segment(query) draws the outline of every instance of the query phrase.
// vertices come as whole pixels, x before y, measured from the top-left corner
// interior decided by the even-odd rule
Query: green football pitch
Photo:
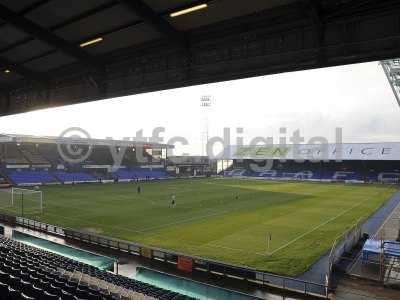
[[[180,179],[140,183],[141,193],[137,193],[137,183],[64,185],[40,187],[44,198],[44,211],[42,215],[38,214],[38,203],[34,196],[26,195],[24,201],[24,215],[47,223],[85,230],[104,235],[189,254],[285,275],[298,275],[305,271],[320,257],[330,249],[335,239],[362,218],[367,217],[387,201],[396,190],[387,186],[379,185],[357,185],[291,182],[277,182],[231,179]],[[3,192],[2,198],[3,210],[21,214],[21,197],[16,194],[13,208],[7,207],[9,202]],[[172,194],[176,197],[176,206],[171,206]]]

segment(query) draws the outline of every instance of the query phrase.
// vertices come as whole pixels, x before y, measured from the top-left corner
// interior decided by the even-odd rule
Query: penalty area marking
[[[212,242],[205,245],[212,247],[221,248],[234,251],[240,251],[248,253],[266,257],[271,256],[277,252],[285,248],[303,238],[309,234],[328,224],[333,221],[339,218],[355,208],[361,205],[365,202],[370,200],[370,198],[368,199],[360,202],[343,211],[337,215],[323,222],[309,230],[305,232],[296,238],[290,241],[271,252],[270,253],[264,254],[257,252],[252,252],[247,251],[244,249],[233,248],[217,244]]]
[[[204,247],[219,248],[233,251],[245,253],[260,256],[265,257],[269,256],[268,255],[261,253],[257,252],[249,251],[243,249],[230,247],[217,244],[213,243],[209,243],[202,245],[199,247]]]
[[[368,200],[364,200],[358,203],[357,203],[348,209],[345,210],[339,214],[335,216],[320,224],[306,232],[302,234],[296,238],[281,246],[268,254],[268,256],[270,256],[283,249],[294,243],[299,240],[311,233],[326,225],[344,215],[355,208],[366,202],[370,200],[370,198],[366,199]]]

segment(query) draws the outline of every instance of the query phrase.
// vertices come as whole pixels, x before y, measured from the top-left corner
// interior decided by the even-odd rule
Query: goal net
[[[12,187],[7,189],[0,189],[0,209],[7,212],[11,212],[17,215],[22,216],[30,216],[44,213],[43,212],[43,192],[36,190]]]

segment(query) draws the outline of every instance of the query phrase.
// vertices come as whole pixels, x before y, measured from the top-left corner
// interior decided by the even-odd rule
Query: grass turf
[[[40,188],[44,194],[44,215],[36,214],[38,206],[33,200],[33,196],[26,195],[24,202],[25,215],[49,223],[93,232],[126,240],[200,256],[280,274],[292,276],[298,275],[307,270],[316,260],[330,249],[335,238],[351,227],[361,218],[367,217],[391,197],[395,190],[386,186],[370,185],[356,185],[291,182],[273,182],[250,180],[226,179],[189,179],[140,183],[142,192],[137,194],[137,183],[69,185],[65,186],[44,186]],[[16,196],[14,212],[21,212],[20,196]],[[170,205],[172,193],[176,195],[176,205],[173,209]],[[3,206],[8,203],[7,197],[3,195]],[[267,238],[270,234],[272,238],[268,249]]]

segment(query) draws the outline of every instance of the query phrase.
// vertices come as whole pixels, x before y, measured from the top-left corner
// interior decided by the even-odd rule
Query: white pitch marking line
[[[162,228],[166,226],[170,226],[174,225],[187,223],[194,220],[206,218],[210,217],[215,216],[221,215],[233,212],[242,208],[244,205],[242,206],[237,207],[239,208],[229,210],[225,210],[220,212],[216,212],[211,214],[194,217],[186,219],[179,221],[169,223],[165,223],[160,225],[149,227],[139,230],[139,232],[144,233],[142,232],[150,231],[154,229],[157,229]],[[208,209],[211,211],[214,211],[210,209]]]
[[[333,217],[315,227],[299,236],[296,238],[285,244],[280,247],[269,253],[269,257],[270,256],[282,249],[283,249],[297,241],[301,239],[305,236],[313,232],[331,222],[342,216],[356,207],[360,206],[360,205],[366,201],[367,200],[365,200],[356,204],[348,209]]]
[[[269,256],[293,243],[312,232],[327,224],[345,214],[349,211],[360,205],[365,202],[370,200],[370,198],[362,201],[358,203],[334,217],[320,224],[313,228],[309,231],[304,233],[300,236],[295,239],[290,241],[286,244],[276,249],[272,252],[267,254],[263,254],[258,252],[249,252],[243,249],[233,248],[225,246],[220,245],[213,243],[215,240],[208,243],[203,246],[209,246],[213,247],[224,248],[228,250],[239,251],[247,252],[247,253],[260,255],[261,256],[265,256],[265,257]],[[374,196],[378,195],[379,193],[378,191]]]
[[[207,247],[218,248],[230,250],[235,251],[244,252],[249,254],[256,255],[260,256],[267,257],[268,255],[262,253],[249,251],[242,249],[229,247],[220,245],[213,243],[208,243],[200,246],[201,247]]]
[[[217,240],[212,241],[204,245],[204,246],[208,246],[228,249],[236,251],[241,251],[246,252],[251,254],[255,254],[266,257],[271,255],[277,251],[282,249],[282,248],[286,247],[291,244],[308,234],[327,224],[337,218],[346,213],[352,209],[356,207],[369,200],[371,199],[367,199],[367,200],[362,201],[349,208],[348,210],[344,211],[338,215],[318,225],[309,231],[302,234],[302,235],[295,239],[290,241],[286,244],[277,249],[275,249],[272,253],[264,254],[257,252],[249,252],[243,249],[233,248],[216,244],[212,242],[217,241]],[[379,193],[375,194],[378,195]]]

